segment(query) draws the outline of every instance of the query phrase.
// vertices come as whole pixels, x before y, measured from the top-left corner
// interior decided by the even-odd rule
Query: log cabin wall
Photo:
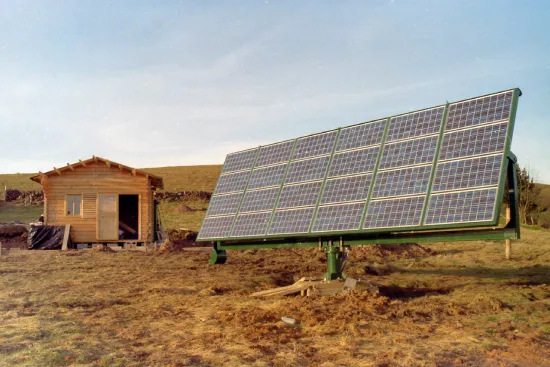
[[[141,174],[134,175],[131,171],[114,166],[109,167],[103,162],[87,163],[86,167],[80,166],[74,167],[74,171],[65,170],[60,174],[54,174],[43,178],[42,182],[45,199],[45,225],[71,225],[71,235],[73,242],[118,242],[118,240],[99,240],[97,236],[97,228],[98,222],[97,213],[98,195],[116,194],[121,195],[139,195],[139,228],[135,228],[139,231],[139,242],[151,241],[153,237],[153,220],[152,215],[153,211],[152,192],[150,181],[147,177]],[[66,200],[67,195],[81,195],[80,215],[67,215]]]

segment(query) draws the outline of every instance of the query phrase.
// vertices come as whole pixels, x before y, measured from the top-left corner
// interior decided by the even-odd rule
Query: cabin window
[[[69,215],[80,215],[81,213],[81,195],[67,195],[66,200],[66,214]]]

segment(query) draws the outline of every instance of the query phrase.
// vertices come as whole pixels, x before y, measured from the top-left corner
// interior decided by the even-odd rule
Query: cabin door
[[[97,240],[118,240],[118,195],[114,194],[107,195],[99,195],[98,198],[97,235]]]

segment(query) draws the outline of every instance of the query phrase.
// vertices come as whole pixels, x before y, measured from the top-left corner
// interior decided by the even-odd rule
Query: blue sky
[[[43,171],[96,155],[136,167],[207,164],[221,164],[227,153],[325,130],[519,86],[522,90],[512,148],[522,165],[529,167],[541,182],[550,183],[550,88],[550,7],[546,1],[202,1],[160,2],[132,1],[0,1],[0,172],[7,173]]]

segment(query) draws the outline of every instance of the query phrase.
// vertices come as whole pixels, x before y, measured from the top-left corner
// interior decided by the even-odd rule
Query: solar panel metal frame
[[[368,205],[372,197],[373,188],[385,145],[391,119],[397,117],[432,109],[444,106],[443,119],[440,128],[435,156],[432,164],[432,169],[421,217],[420,225],[405,227],[373,228],[345,231],[312,232],[312,228],[315,222],[319,206],[332,161],[335,154],[347,151],[335,151],[338,143],[338,132],[336,137],[319,196],[314,215],[308,233],[301,233],[278,235],[265,235],[242,237],[231,237],[235,220],[228,236],[219,238],[203,238],[199,236],[199,241],[217,241],[221,243],[225,241],[252,241],[260,239],[289,239],[318,238],[322,236],[353,235],[398,232],[418,232],[445,229],[455,229],[498,226],[500,212],[507,172],[508,157],[512,155],[510,149],[518,103],[521,92],[519,88],[515,88],[466,99],[392,116],[386,118],[386,124],[374,170],[368,197],[365,202],[365,206],[361,224],[363,226]],[[498,121],[507,121],[506,139],[502,153],[502,159],[497,189],[497,194],[492,221],[457,223],[428,225],[424,224],[432,191],[444,134],[449,132],[445,130],[449,109],[449,105],[483,98],[508,92],[512,92],[512,97],[509,117],[505,120],[496,120],[491,122],[455,129],[450,132],[468,129],[473,129],[492,124]],[[290,165],[293,160],[294,154],[298,140],[317,135],[324,134],[343,129],[365,124],[379,122],[384,119],[378,119],[359,123],[332,130],[317,133],[292,139],[294,143],[290,157],[286,162],[287,166],[286,171],[279,189],[279,194],[272,211],[272,215],[266,234],[269,230],[278,204],[278,199],[282,191]],[[435,135],[429,134],[403,139],[403,141],[416,139]],[[474,189],[453,190],[450,192],[470,191]],[[283,143],[287,140],[268,145],[269,146]],[[257,158],[262,147],[252,149],[258,149]],[[245,186],[243,199],[247,191]],[[230,154],[237,154],[245,151],[241,151]],[[310,156],[309,159],[320,156]],[[250,168],[251,173],[255,166],[254,166]],[[394,140],[390,143],[402,141]],[[233,216],[236,218],[239,212]],[[436,193],[441,194],[442,190]],[[482,154],[488,155],[493,153]]]

